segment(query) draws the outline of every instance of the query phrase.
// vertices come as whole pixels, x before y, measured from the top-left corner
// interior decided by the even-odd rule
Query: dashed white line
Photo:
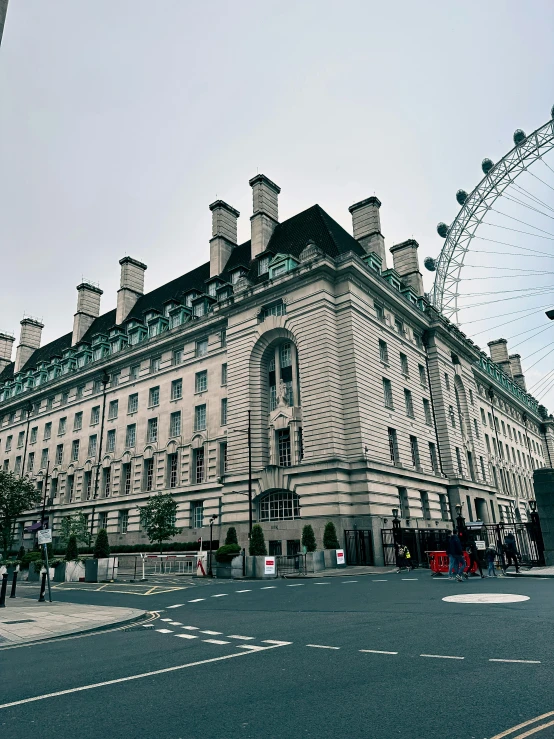
[[[420,654],[420,657],[429,658],[436,658],[447,659],[462,660],[466,658],[459,656],[440,655],[432,654],[431,654]]]
[[[221,632],[209,630],[201,630],[200,633],[201,633],[214,636],[216,635],[220,635],[223,633]]]
[[[355,580],[351,580],[349,581],[340,581],[344,584],[349,583],[354,583],[359,582]]]
[[[312,583],[315,585],[329,585],[332,583]]]
[[[229,644],[230,642],[222,640],[211,639],[207,639],[205,640],[201,640],[206,643],[210,643],[220,645]]]
[[[192,603],[194,603],[206,600],[203,598],[197,598],[199,599],[194,599],[187,602]]]
[[[241,640],[252,640],[255,638],[250,636],[234,635],[228,635],[228,638],[231,638]]]
[[[263,640],[262,643],[271,644],[280,646],[285,645],[289,645],[293,642],[274,640]]]
[[[193,626],[183,626],[184,629],[191,630],[199,630],[199,627]]]
[[[340,647],[324,645],[312,644],[307,644],[306,647],[316,648],[325,649],[338,650],[341,648]]]
[[[197,639],[198,637],[194,635],[188,634],[175,634],[175,636],[180,638],[187,639]]]
[[[265,586],[261,588],[259,588],[263,590],[264,589],[274,589],[277,587],[275,586]]]
[[[157,629],[156,631],[160,632],[158,633],[162,633],[166,634],[169,633],[173,633],[173,631],[168,629]]]
[[[535,660],[528,660],[506,659],[490,659],[487,661],[492,662],[517,663],[530,664],[541,664],[541,661]]]
[[[248,649],[246,650],[253,651],[262,651],[266,649],[270,649],[272,647],[264,647],[255,645],[247,644],[242,644],[237,646],[237,648]]]
[[[176,604],[174,605],[169,606],[166,608],[171,609],[176,608],[184,606],[184,604]]]
[[[366,653],[383,654],[392,655],[396,655],[399,653],[395,651],[371,650],[372,649],[361,649],[360,652]]]
[[[173,620],[170,618],[163,618],[161,619],[159,620],[161,621],[166,622],[170,622]]]
[[[419,579],[417,578],[402,578],[402,581],[416,581]]]
[[[249,589],[245,590],[241,590],[235,591],[237,593],[242,593],[251,592],[251,590],[247,590]]]
[[[217,594],[210,596],[213,597],[224,597],[230,594],[226,593],[222,593],[224,594]]]
[[[170,621],[169,624],[171,625],[175,625],[182,626],[182,622],[172,621]]]
[[[386,582],[389,580],[381,579],[375,579],[377,580],[373,580],[373,582]]]
[[[298,583],[294,584],[290,584],[286,585],[288,587],[296,587],[303,586],[306,584],[302,583]]]

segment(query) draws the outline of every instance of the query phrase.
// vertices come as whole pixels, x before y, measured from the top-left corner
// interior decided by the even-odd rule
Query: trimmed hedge
[[[143,543],[134,545],[123,545],[115,544],[111,547],[113,554],[126,554],[152,552],[159,553],[159,546],[156,544]],[[199,545],[195,540],[194,542],[171,542],[164,546],[165,552],[175,552],[198,551]],[[93,547],[79,547],[79,554],[93,554]],[[54,555],[65,555],[65,549],[57,547],[54,551]],[[215,539],[212,543],[212,550],[219,548],[219,541]],[[203,549],[205,552],[209,545],[209,541],[203,541]]]
[[[228,563],[241,552],[241,547],[237,544],[226,544],[219,548],[215,554],[215,558],[218,563]]]

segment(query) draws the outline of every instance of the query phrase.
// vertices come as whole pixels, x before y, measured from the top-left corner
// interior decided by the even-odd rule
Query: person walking
[[[476,564],[479,570],[480,576],[481,578],[485,578],[484,577],[479,556],[479,552],[476,545],[475,539],[472,537],[469,538],[467,550],[468,550],[470,556],[470,560],[468,572],[471,573],[475,564]]]
[[[465,560],[463,554],[463,550],[460,539],[457,533],[454,530],[449,538],[447,546],[447,552],[450,558],[449,579],[455,579],[460,582],[462,581],[465,567]]]
[[[488,567],[488,577],[497,577],[495,569],[495,561],[497,554],[495,547],[489,546],[486,550],[485,555]]]
[[[402,544],[397,544],[396,547],[397,573],[398,575],[402,569],[406,568],[411,570],[415,569],[414,568],[411,558],[411,555],[408,547]]]
[[[516,573],[519,573],[518,553],[515,538],[513,533],[509,532],[505,538],[504,550],[506,559],[506,563],[504,569],[505,574],[507,570],[512,563],[514,564]]]

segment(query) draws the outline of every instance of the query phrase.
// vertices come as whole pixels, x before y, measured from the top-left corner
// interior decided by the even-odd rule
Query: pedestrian
[[[506,563],[504,569],[504,574],[512,563],[514,564],[516,573],[520,573],[518,559],[519,555],[517,548],[516,541],[513,533],[509,532],[505,538],[504,549],[506,559]]]
[[[411,569],[415,569],[411,561],[411,555],[409,551],[408,547],[402,544],[397,544],[396,547],[397,575],[403,568]]]
[[[469,573],[471,573],[475,563],[479,569],[480,577],[484,578],[478,551],[474,537],[470,537],[468,543],[467,549],[469,553],[470,557],[469,569]]]
[[[463,550],[460,539],[456,531],[453,531],[451,536],[449,538],[447,546],[447,552],[450,558],[449,575],[449,579],[455,579],[460,582],[462,581],[465,567],[465,560],[463,554]]]
[[[485,552],[485,557],[487,562],[488,568],[488,577],[497,577],[495,569],[495,561],[497,554],[496,548],[489,546]]]

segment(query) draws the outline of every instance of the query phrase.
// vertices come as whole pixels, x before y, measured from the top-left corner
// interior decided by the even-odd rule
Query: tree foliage
[[[65,555],[65,561],[73,561],[78,559],[78,551],[77,540],[75,534],[71,534],[69,538]]]
[[[81,513],[77,513],[72,515],[63,517],[59,525],[59,530],[56,531],[58,537],[63,544],[68,544],[71,536],[75,536],[77,544],[81,543],[88,547],[91,543],[91,533],[85,515]]]
[[[93,553],[93,557],[96,559],[106,558],[110,556],[110,549],[108,535],[106,529],[102,527],[98,532]]]
[[[218,563],[226,563],[231,562],[233,558],[240,554],[241,550],[239,545],[231,543],[232,544],[226,544],[221,547],[216,551],[215,558]]]
[[[225,541],[225,545],[231,545],[233,544],[238,545],[238,541],[236,529],[235,527],[230,527],[227,532],[227,533]]]
[[[17,518],[26,511],[36,508],[40,504],[42,497],[40,492],[28,477],[19,477],[10,472],[0,471],[0,544],[4,560],[7,557],[13,543]]]
[[[306,552],[315,552],[317,548],[315,534],[311,525],[304,525],[302,532],[302,545],[306,547]]]
[[[160,553],[162,553],[162,543],[182,532],[180,528],[176,527],[175,523],[177,510],[177,505],[173,498],[170,494],[159,493],[155,496],[151,497],[146,505],[139,509],[140,519],[141,526],[146,533],[150,542],[159,544]]]
[[[323,545],[325,549],[339,549],[340,547],[334,523],[330,520],[326,525],[324,530],[323,541]]]
[[[252,532],[249,547],[249,554],[252,556],[267,556],[267,551],[262,527],[258,523],[252,527]]]

